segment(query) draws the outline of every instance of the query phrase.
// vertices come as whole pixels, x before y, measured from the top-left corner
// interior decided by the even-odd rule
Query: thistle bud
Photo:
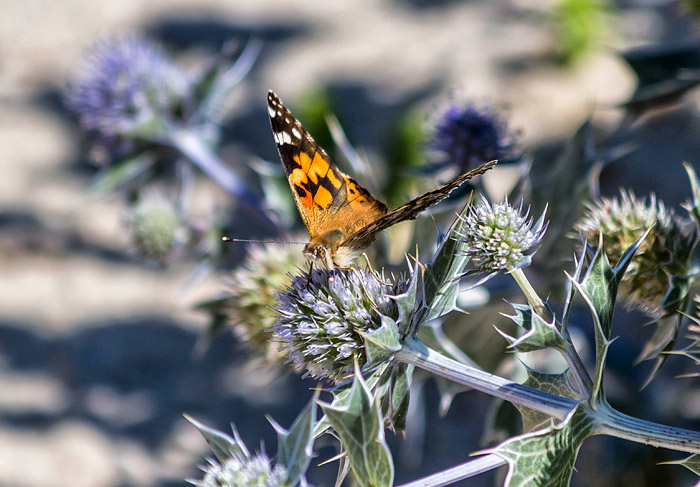
[[[694,227],[687,222],[685,223],[652,195],[648,199],[640,200],[630,191],[622,191],[619,198],[601,198],[587,205],[587,212],[575,227],[581,235],[591,242],[597,241],[599,234],[603,234],[604,249],[610,261],[617,262],[627,248],[649,228],[653,227],[651,232],[641,244],[625,274],[619,288],[620,295],[627,301],[628,306],[637,308],[651,316],[655,315],[661,310],[666,293],[672,285],[672,276],[686,276],[692,273],[692,252]]]
[[[271,341],[271,330],[278,318],[274,310],[279,290],[290,284],[291,279],[290,274],[296,273],[305,265],[305,258],[297,248],[284,244],[252,245],[243,263],[233,273],[228,281],[228,296],[225,301],[225,311],[238,339],[264,352],[267,361],[273,361],[279,357],[278,344]]]
[[[545,212],[534,224],[528,212],[522,215],[522,205],[517,209],[511,206],[508,202],[491,204],[484,200],[479,204],[472,207],[464,220],[465,224],[463,231],[458,237],[464,240],[466,252],[472,263],[478,271],[491,274],[506,270],[511,270],[529,265],[538,245],[542,239],[547,227],[544,222]]]
[[[250,458],[246,459],[234,457],[229,457],[222,464],[212,460],[204,469],[205,474],[202,480],[193,481],[196,487],[289,487],[287,470],[282,465],[273,465],[268,457],[262,452]]]
[[[181,224],[181,220],[174,203],[161,193],[156,191],[150,191],[144,193],[137,203],[127,211],[125,219],[130,231],[132,241],[137,250],[145,256],[161,262],[166,260],[176,250],[182,239],[181,235],[184,229]]]

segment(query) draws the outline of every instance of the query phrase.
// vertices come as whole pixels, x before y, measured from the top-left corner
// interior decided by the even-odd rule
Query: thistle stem
[[[412,364],[437,375],[505,400],[543,413],[561,420],[565,418],[572,408],[577,404],[574,400],[550,394],[512,382],[503,378],[461,363],[446,357],[427,347],[421,342],[417,340],[407,341],[402,349],[395,353],[394,358],[399,361]]]
[[[605,407],[601,405],[596,413],[596,434],[604,434],[652,446],[693,453],[700,453],[700,432],[692,431],[659,424],[630,416],[620,412],[605,403]]]
[[[247,208],[259,216],[266,226],[276,229],[276,226],[264,212],[262,202],[255,194],[250,191],[246,185],[232,169],[225,165],[215,152],[203,142],[200,137],[188,130],[174,130],[169,140],[172,145],[201,169],[204,173]]]
[[[572,345],[570,343],[569,346],[561,352],[572,372],[580,393],[585,396],[593,389],[593,383],[580,357]],[[536,313],[544,319],[550,321],[554,318],[551,313],[532,286],[522,270],[519,268],[515,269],[511,269],[511,275],[523,292],[528,302]]]
[[[593,388],[593,382],[578,353],[575,349],[571,342],[567,342],[568,346],[563,350],[559,350],[572,371],[572,375],[578,387],[580,394],[585,397],[590,397],[590,393]]]
[[[553,318],[541,299],[528,280],[521,268],[509,268],[510,274],[514,279],[523,292],[529,304],[531,305],[535,312],[543,318],[549,321]]]
[[[579,402],[566,398],[550,394],[525,386],[468,366],[446,357],[427,347],[416,339],[406,342],[401,350],[394,354],[394,360],[412,364],[437,375],[524,407],[546,414],[560,420],[564,419]],[[588,408],[594,416],[596,425],[595,434],[605,434],[653,446],[694,453],[700,453],[700,432],[692,431],[659,424],[628,416],[615,410],[604,402],[598,405],[595,412]]]
[[[441,487],[451,485],[461,480],[473,477],[480,474],[494,469],[506,464],[506,461],[494,454],[488,454],[477,458],[456,466],[399,486],[397,487]]]

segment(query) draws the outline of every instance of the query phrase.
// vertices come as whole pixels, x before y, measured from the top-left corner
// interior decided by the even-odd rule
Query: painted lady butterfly
[[[473,177],[482,174],[493,167],[497,161],[491,161],[455,178],[393,210],[389,209],[351,178],[340,171],[325,152],[293,116],[273,91],[269,91],[267,96],[268,112],[273,133],[280,156],[299,211],[310,235],[310,240],[303,250],[310,263],[329,268],[350,268],[354,262],[375,239],[379,232],[399,222],[415,218],[418,214],[447,197],[452,191]]]

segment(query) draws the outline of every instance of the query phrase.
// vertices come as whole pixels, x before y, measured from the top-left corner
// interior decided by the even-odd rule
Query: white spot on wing
[[[268,113],[271,118],[274,118],[278,112],[276,108],[268,105]]]
[[[299,139],[301,138],[301,134],[297,127],[292,127],[292,132],[293,136],[297,139]]]

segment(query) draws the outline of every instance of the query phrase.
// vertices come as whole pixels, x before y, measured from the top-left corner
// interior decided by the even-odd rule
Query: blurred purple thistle
[[[90,54],[81,75],[70,80],[67,96],[67,105],[78,117],[81,127],[88,132],[102,139],[97,141],[109,146],[112,138],[147,135],[141,128],[158,121],[174,123],[181,104],[189,89],[189,81],[184,72],[174,65],[159,46],[135,35],[130,35],[120,40],[100,42]]]
[[[453,105],[442,114],[436,125],[433,137],[429,146],[441,155],[433,166],[437,171],[450,167],[456,168],[458,173],[465,172],[486,161],[497,160],[504,162],[516,160],[520,157],[515,134],[508,130],[507,123],[497,111],[490,106],[479,107],[475,104],[470,102],[463,106]]]
[[[251,41],[233,65],[228,65],[227,56],[221,56],[198,76],[191,76],[176,65],[158,45],[136,34],[118,40],[100,42],[88,57],[81,74],[70,81],[66,97],[66,105],[77,115],[80,125],[92,138],[97,153],[105,155],[103,162],[118,163],[162,146],[174,148],[258,216],[266,224],[274,226],[262,209],[262,202],[228,165],[223,163],[212,147],[219,139],[219,125],[224,113],[221,108],[232,89],[245,77],[257,58],[261,45],[258,41]]]

